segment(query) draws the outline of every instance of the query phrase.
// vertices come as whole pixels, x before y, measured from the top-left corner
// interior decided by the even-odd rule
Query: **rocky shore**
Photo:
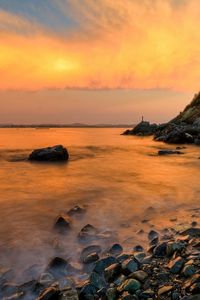
[[[186,143],[200,145],[200,92],[194,96],[194,97],[191,103],[187,105],[183,112],[182,112],[176,117],[172,120],[167,123],[158,125],[156,124],[150,124],[149,122],[145,121],[140,122],[136,127],[131,130],[127,130],[122,134],[127,135],[133,135],[142,136],[153,135],[155,140],[165,142],[171,144],[188,144]]]
[[[79,258],[79,262],[82,266],[78,268],[69,261],[61,256],[53,257],[42,273],[32,280],[19,285],[13,283],[12,274],[12,270],[0,267],[0,299],[7,300],[75,300],[81,299],[86,300],[100,299],[114,300],[118,299],[129,300],[161,299],[182,300],[200,300],[200,229],[197,222],[193,222],[189,228],[182,230],[176,230],[172,228],[165,228],[159,231],[151,229],[147,232],[146,237],[148,244],[146,250],[140,245],[133,243],[132,250],[127,252],[123,248],[123,244],[115,243],[108,247],[103,247],[98,241],[101,233],[95,227],[90,224],[86,224],[79,232],[77,239],[82,246]],[[65,215],[58,216],[56,220],[53,228],[63,239],[67,239],[69,231],[71,230],[71,217],[84,215],[85,211],[83,207],[75,206]],[[200,213],[200,209],[195,209],[193,213],[199,218]],[[142,229],[136,234],[144,234]],[[109,236],[107,236],[108,240],[107,245],[109,245]]]

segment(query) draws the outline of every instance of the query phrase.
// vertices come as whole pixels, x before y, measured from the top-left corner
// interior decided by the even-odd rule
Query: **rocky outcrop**
[[[142,121],[132,129],[131,130],[127,130],[122,134],[125,135],[129,135],[146,136],[153,135],[155,132],[157,128],[157,125],[155,124],[150,124],[150,123],[146,121]]]
[[[32,161],[45,161],[49,162],[60,161],[67,161],[69,158],[69,154],[66,148],[65,148],[61,145],[56,145],[56,146],[44,148],[34,150],[29,156],[29,160]]]
[[[193,143],[200,146],[200,92],[194,96],[194,97],[191,103],[187,105],[183,112],[182,111],[179,115],[169,122],[158,126],[154,135],[154,139],[157,141],[161,141],[173,144]]]
[[[172,144],[193,144],[200,145],[200,93],[196,94],[190,104],[186,106],[186,108],[177,116],[173,119],[167,123],[161,124],[160,125],[152,124],[146,121],[142,121],[131,130],[126,130],[122,135],[127,135],[146,136],[153,135],[155,140],[164,142]]]

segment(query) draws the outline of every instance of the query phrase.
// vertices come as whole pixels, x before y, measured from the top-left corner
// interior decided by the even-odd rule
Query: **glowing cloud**
[[[135,88],[139,89],[160,88],[169,88],[183,90],[198,90],[200,74],[199,66],[200,60],[200,33],[198,29],[200,24],[200,4],[198,0],[187,0],[183,1],[173,0],[146,0],[142,1],[130,0],[55,0],[58,9],[64,15],[73,19],[76,25],[72,26],[61,27],[59,31],[54,31],[52,27],[48,28],[34,19],[30,20],[22,15],[18,15],[0,9],[0,89],[24,89],[29,90],[47,88],[72,88],[95,89]]]

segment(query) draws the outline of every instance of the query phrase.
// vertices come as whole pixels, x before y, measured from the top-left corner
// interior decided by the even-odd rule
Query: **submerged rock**
[[[77,205],[74,206],[74,207],[70,209],[67,213],[69,216],[79,216],[85,213],[86,211],[85,209]]]
[[[32,161],[45,161],[49,162],[58,161],[67,161],[69,158],[69,154],[66,148],[65,148],[61,145],[56,145],[56,146],[44,148],[34,150],[29,156],[29,160]]]
[[[90,224],[88,224],[84,226],[81,230],[78,235],[78,239],[81,241],[91,240],[96,238],[97,236],[98,231],[97,228],[96,228],[92,225]]]
[[[108,252],[112,255],[120,255],[123,251],[123,247],[119,244],[115,243],[117,244],[113,244],[111,248],[110,248]]]
[[[97,245],[91,245],[89,246],[84,248],[81,252],[80,257],[80,261],[84,263],[88,258],[89,256],[94,254],[95,253],[97,255],[99,255],[101,252],[102,251],[101,246]]]
[[[196,228],[192,227],[193,228],[189,228],[185,230],[180,233],[182,235],[188,235],[192,237],[200,237],[200,228]]]
[[[54,228],[61,233],[67,233],[71,228],[71,224],[70,220],[65,217],[66,216],[61,215],[59,216],[58,216],[55,223]]]
[[[158,155],[165,155],[180,154],[184,154],[184,153],[178,150],[159,150],[158,153]]]

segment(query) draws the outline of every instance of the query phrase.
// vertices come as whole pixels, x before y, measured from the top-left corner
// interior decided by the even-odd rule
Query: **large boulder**
[[[140,123],[135,126],[132,130],[127,130],[122,134],[127,135],[135,135],[144,136],[153,135],[155,132],[157,128],[157,124],[150,124],[149,122],[145,121],[141,121]]]
[[[67,161],[69,158],[69,154],[66,148],[65,148],[61,145],[56,145],[56,146],[44,148],[34,150],[29,156],[29,160],[34,161]]]

